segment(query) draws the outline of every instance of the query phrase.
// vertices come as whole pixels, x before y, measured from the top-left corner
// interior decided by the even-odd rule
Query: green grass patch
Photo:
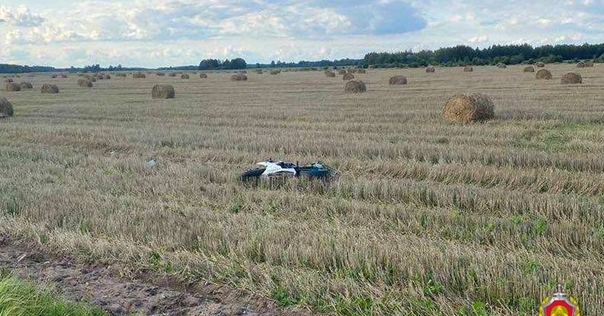
[[[6,274],[0,274],[0,316],[101,316],[107,316],[108,314],[98,307],[92,307],[83,303],[78,303],[68,302],[49,290],[39,288],[34,284]]]

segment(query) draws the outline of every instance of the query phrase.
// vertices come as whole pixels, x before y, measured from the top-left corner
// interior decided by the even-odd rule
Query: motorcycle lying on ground
[[[269,183],[273,183],[276,180],[281,180],[281,182],[288,178],[298,178],[306,180],[320,180],[323,182],[327,182],[336,178],[336,174],[335,170],[328,166],[319,162],[317,162],[301,166],[297,163],[293,163],[281,161],[273,161],[271,158],[265,161],[256,163],[262,167],[259,167],[248,170],[241,174],[240,180],[245,183],[252,183],[257,184],[262,180],[268,180]]]

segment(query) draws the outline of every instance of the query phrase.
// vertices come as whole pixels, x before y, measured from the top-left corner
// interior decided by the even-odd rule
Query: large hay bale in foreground
[[[324,72],[327,78],[328,77],[336,77],[336,74],[333,72],[328,70]]]
[[[394,76],[389,79],[389,84],[392,85],[403,85],[407,84],[407,78],[404,76]]]
[[[231,79],[233,81],[245,81],[247,80],[247,76],[244,74],[242,73],[232,74]]]
[[[427,66],[429,67],[426,67],[426,73],[434,73],[435,71],[435,67],[431,66]]]
[[[203,73],[201,73],[200,72],[199,77],[203,79],[204,78],[208,78],[207,74]]]
[[[350,93],[362,93],[366,92],[366,86],[364,82],[363,81],[359,81],[351,80],[346,83],[345,88],[345,92]]]
[[[523,72],[531,72],[531,73],[535,71],[534,67],[532,66],[526,66],[525,68],[524,66]]]
[[[19,84],[12,82],[11,83],[7,83],[5,86],[5,90],[8,91],[21,91],[21,86]]]
[[[20,85],[21,89],[32,89],[33,87],[33,85],[29,82],[21,82]]]
[[[468,65],[469,66],[465,66],[463,70],[465,72],[473,72],[473,67]]]
[[[581,75],[574,73],[570,72],[562,76],[561,80],[561,84],[580,84],[582,83],[582,79]]]
[[[458,94],[453,95],[446,103],[443,110],[443,114],[445,121],[455,123],[466,123],[476,121],[483,121],[491,119],[494,117],[494,106],[490,98],[486,95],[477,93],[469,96]]]
[[[343,76],[343,80],[345,81],[354,79],[354,75],[351,73],[347,73]]]
[[[11,103],[4,97],[0,97],[0,118],[9,117],[9,116],[13,116],[13,108]]]
[[[174,98],[175,96],[175,91],[173,86],[171,85],[159,84],[152,87],[152,98],[155,99],[165,99]]]
[[[146,75],[140,72],[136,73],[135,72],[132,76],[134,77],[132,78],[146,78]]]
[[[44,84],[41,88],[41,93],[48,93],[52,94],[59,93],[59,89],[56,85],[52,84]]]
[[[77,85],[80,87],[92,87],[93,85],[93,83],[89,80],[81,78],[77,80]]]
[[[189,79],[189,75],[187,74],[182,74],[181,77],[181,79]]]
[[[545,64],[543,62],[538,62],[537,64],[536,62],[536,66],[537,68],[541,68],[545,67]]]
[[[546,69],[541,69],[537,71],[536,75],[536,79],[541,79],[548,80],[552,79],[552,75],[550,71]]]

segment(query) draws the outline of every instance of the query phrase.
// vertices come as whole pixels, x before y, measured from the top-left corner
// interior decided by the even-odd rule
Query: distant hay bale
[[[364,69],[358,69],[357,72],[363,74],[367,73],[366,72],[366,70]]]
[[[199,76],[201,78],[208,78],[207,74],[203,73],[200,73]]]
[[[159,76],[165,76],[165,73],[161,72],[157,72],[156,75]]]
[[[59,89],[56,85],[52,84],[44,84],[41,88],[41,93],[47,94],[45,93],[54,94],[59,93]]]
[[[578,68],[582,68],[586,67],[585,63],[582,61],[581,61],[577,63],[576,66]]]
[[[548,80],[552,79],[552,74],[549,70],[545,69],[541,69],[537,71],[536,75],[536,79],[541,79]]]
[[[433,73],[435,72],[435,68],[433,66],[429,66],[427,67],[426,68],[426,73]]]
[[[172,77],[176,77],[177,73],[169,73],[169,76]]]
[[[270,73],[272,75],[276,75],[282,72],[281,71],[281,70],[271,70]]]
[[[561,84],[580,84],[582,83],[582,79],[581,75],[574,73],[570,72],[562,76],[561,80]]]
[[[366,86],[364,82],[363,81],[359,81],[351,80],[346,83],[345,88],[345,92],[350,93],[362,93],[366,92]]]
[[[21,91],[21,86],[19,84],[12,82],[6,84],[5,89],[7,91]]]
[[[469,96],[458,94],[453,95],[445,104],[443,111],[444,120],[448,122],[457,123],[466,123],[476,121],[485,121],[494,118],[494,106],[490,98],[486,95],[477,93]]]
[[[586,68],[587,67],[594,67],[594,63],[593,60],[589,60],[584,62]]]
[[[55,79],[53,78],[57,78],[57,75],[56,74],[52,74],[51,77],[51,78]]]
[[[535,72],[535,70],[533,66],[526,66],[525,68],[524,66],[523,72]]]
[[[261,69],[257,69],[255,72],[258,74],[263,74],[263,70]]]
[[[538,62],[537,64],[536,62],[536,66],[537,68],[541,68],[545,67],[545,64],[543,62]]]
[[[348,70],[347,68],[347,73],[352,74],[356,73],[357,71],[357,70],[353,68],[349,68]]]
[[[347,73],[345,69],[340,69],[338,73],[339,75],[343,75]]]
[[[77,80],[77,85],[80,87],[92,87],[93,85],[93,84],[90,80],[81,78]]]
[[[354,75],[351,73],[347,73],[343,76],[343,80],[345,80],[345,81],[354,79]]]
[[[466,72],[473,72],[473,67],[468,65],[464,67],[463,71]]]
[[[106,74],[105,77],[106,80],[111,79],[111,76],[108,74]]]
[[[175,91],[173,86],[171,85],[159,84],[152,87],[152,98],[155,99],[165,99],[174,98],[175,96]]]
[[[407,84],[407,78],[404,76],[394,76],[389,79],[389,84],[392,85],[403,85]]]
[[[499,68],[504,69],[508,67],[503,63],[498,63],[496,66]]]
[[[134,78],[146,78],[146,75],[140,72],[136,73],[135,73],[131,76]]]
[[[187,74],[182,74],[181,77],[181,79],[189,79],[189,75]]]
[[[245,74],[241,73],[236,73],[238,74],[233,74],[231,77],[231,81],[245,81],[247,80],[247,76]]]
[[[127,74],[125,73],[117,73],[116,75],[117,77],[121,77],[126,78],[127,76]]]
[[[328,70],[324,72],[327,78],[328,77],[336,77],[336,74],[333,72]]]
[[[66,74],[61,74],[61,76],[60,74],[61,78],[68,78],[68,75]]]
[[[4,118],[6,117],[13,116],[13,108],[11,103],[4,97],[0,97],[0,118]]]
[[[21,89],[32,89],[33,87],[33,85],[31,83],[27,82],[21,82],[20,85]]]

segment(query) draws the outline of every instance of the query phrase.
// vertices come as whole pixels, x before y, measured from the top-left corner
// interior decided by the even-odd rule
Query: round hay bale
[[[170,73],[169,76],[172,77],[176,77],[177,74],[175,73]]]
[[[59,93],[59,89],[56,85],[52,84],[44,84],[41,88],[41,93],[48,93],[52,94]]]
[[[526,66],[525,68],[524,66],[523,72],[535,72],[535,70],[533,66]]]
[[[586,67],[584,62],[582,61],[581,61],[577,63],[576,66],[578,68],[582,68]]]
[[[263,74],[263,70],[261,69],[257,69],[255,72],[258,74]]]
[[[457,123],[466,123],[476,121],[485,121],[494,118],[494,106],[490,98],[483,94],[477,93],[469,96],[458,94],[453,95],[445,104],[443,111],[444,120],[448,122]]]
[[[77,79],[77,85],[80,87],[92,87],[93,85],[93,84],[90,80],[81,78],[83,79]]]
[[[173,86],[171,85],[159,84],[152,87],[152,98],[155,99],[165,99],[174,98],[175,96],[175,91]]]
[[[276,75],[282,72],[281,71],[281,70],[271,70],[270,73],[272,75]]]
[[[426,73],[433,73],[435,72],[435,68],[433,66],[429,66],[427,67],[426,68]]]
[[[543,79],[548,80],[552,79],[552,75],[550,71],[546,69],[541,69],[537,71],[536,75],[536,79]]]
[[[366,86],[364,82],[363,81],[359,81],[351,80],[346,83],[345,88],[345,92],[350,93],[362,93],[366,92]]]
[[[366,72],[366,70],[364,69],[358,69],[357,72],[363,74],[367,73]]]
[[[21,82],[20,85],[21,89],[32,89],[33,87],[33,85],[31,83],[27,82]]]
[[[357,71],[357,70],[353,68],[349,68],[348,70],[347,68],[347,73],[352,74],[356,73]]]
[[[473,67],[468,65],[469,66],[465,66],[463,70],[465,72],[473,72]]]
[[[181,79],[189,79],[189,75],[187,74],[182,74],[181,77]]]
[[[574,73],[570,72],[562,76],[561,80],[561,84],[580,84],[582,83],[582,79],[581,75]]]
[[[106,80],[111,79],[111,76],[108,74],[106,74],[105,77]]]
[[[165,76],[165,73],[161,72],[157,72],[156,75],[159,76]]]
[[[496,66],[499,68],[504,69],[508,67],[506,65],[502,63],[498,63]]]
[[[587,67],[594,67],[594,62],[593,60],[589,60],[584,62],[586,68]]]
[[[536,62],[536,66],[537,68],[541,68],[545,67],[545,64],[543,62],[538,62],[537,64]]]
[[[345,69],[340,69],[338,73],[339,75],[343,75],[347,73]]]
[[[389,84],[392,85],[403,85],[407,84],[407,78],[404,76],[394,76],[389,79]]]
[[[9,117],[9,116],[13,116],[13,108],[11,103],[4,97],[0,97],[0,118]]]
[[[51,78],[55,79],[53,78],[57,78],[57,75],[56,74],[52,74],[51,77]]]
[[[135,72],[132,76],[134,77],[132,78],[146,78],[146,75],[140,72],[136,73]]]
[[[63,78],[68,78],[68,75],[66,74],[61,74],[60,77]]]
[[[21,91],[21,86],[19,84],[12,82],[6,84],[5,89],[7,91]]]
[[[354,75],[351,73],[347,73],[343,76],[343,80],[345,81],[354,79]]]
[[[247,80],[247,76],[245,74],[241,73],[236,73],[238,74],[233,74],[231,77],[231,81],[245,81]]]
[[[336,77],[336,74],[333,72],[328,70],[324,72],[327,78],[328,77]]]
[[[201,78],[208,78],[207,74],[203,73],[200,73],[199,76]]]

